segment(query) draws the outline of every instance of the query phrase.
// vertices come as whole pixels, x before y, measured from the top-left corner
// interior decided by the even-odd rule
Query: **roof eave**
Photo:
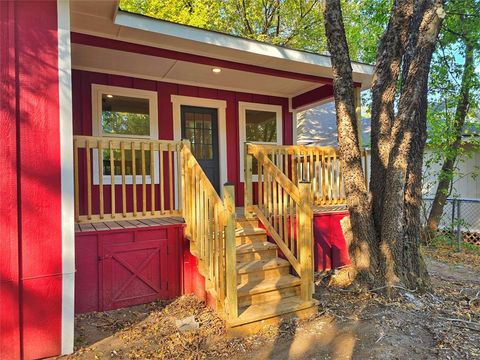
[[[117,25],[144,31],[151,32],[174,38],[180,38],[184,40],[201,43],[233,50],[284,60],[294,63],[301,63],[319,66],[326,68],[331,68],[331,61],[329,56],[279,46],[217,32],[171,22],[131,13],[123,10],[119,10],[115,13],[114,22]],[[359,75],[363,78],[370,78],[373,74],[373,66],[367,64],[356,62],[352,62],[352,69],[354,73]]]

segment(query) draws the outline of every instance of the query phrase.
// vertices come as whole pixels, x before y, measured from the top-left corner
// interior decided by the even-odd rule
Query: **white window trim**
[[[226,132],[226,112],[227,102],[224,100],[220,100],[205,98],[176,95],[171,95],[171,100],[173,108],[174,136],[175,141],[181,141],[181,106],[193,106],[217,109],[218,131],[219,156],[220,192],[220,196],[223,196],[223,184],[227,182],[227,155]],[[175,197],[177,205],[178,203],[178,194],[176,190]],[[175,171],[175,181],[177,184],[177,171]],[[175,162],[176,167],[177,162]]]
[[[283,145],[283,121],[282,105],[277,105],[265,104],[246,102],[238,102],[239,114],[239,129],[240,151],[240,182],[244,182],[244,156],[246,137],[246,110],[254,110],[274,112],[276,113],[276,121],[277,139],[276,143],[272,142],[250,142],[253,144],[272,144]],[[258,179],[258,175],[252,175],[252,181],[257,183]]]
[[[92,84],[91,90],[92,106],[92,130],[93,136],[103,136],[123,138],[127,139],[129,138],[154,140],[158,140],[158,109],[157,92],[145,90],[105,85]],[[102,112],[102,94],[107,94],[122,96],[144,98],[149,100],[150,126],[150,136],[132,135],[124,135],[104,134],[101,120]],[[93,157],[92,161],[93,169],[93,185],[99,185],[98,165],[98,150],[93,148]],[[155,152],[154,161],[154,183],[159,185],[159,159],[158,152]],[[104,176],[103,185],[111,185],[111,176]],[[133,184],[133,180],[132,175],[126,175],[125,180],[127,185]],[[122,179],[121,175],[115,175],[115,184],[121,184]],[[136,180],[137,184],[142,182],[142,175],[136,175]],[[146,184],[151,184],[151,178],[149,174],[146,177]]]

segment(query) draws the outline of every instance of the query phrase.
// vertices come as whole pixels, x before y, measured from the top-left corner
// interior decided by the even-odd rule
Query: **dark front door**
[[[218,131],[218,127],[217,110],[210,108],[186,106],[181,106],[182,138],[188,139],[191,144],[191,150],[193,154],[218,193],[220,188],[219,171]]]

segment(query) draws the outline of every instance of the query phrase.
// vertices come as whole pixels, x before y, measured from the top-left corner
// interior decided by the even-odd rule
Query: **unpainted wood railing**
[[[311,197],[312,204],[317,206],[328,205],[341,205],[346,204],[343,175],[337,149],[333,147],[305,146],[295,145],[288,146],[274,145],[257,145],[256,143],[255,147],[270,159],[274,165],[284,173],[297,186],[301,181],[310,183]],[[362,150],[362,163],[364,170],[367,187],[368,187],[368,174],[369,154],[369,150]]]
[[[247,217],[255,214],[291,265],[301,280],[301,296],[304,301],[312,300],[313,284],[313,214],[310,195],[310,185],[308,181],[299,182],[297,187],[285,174],[283,170],[274,163],[259,145],[246,144],[245,165],[245,213]],[[258,176],[257,189],[257,204],[253,205],[252,200],[252,168],[253,158],[257,163]]]
[[[188,140],[181,145],[182,164],[183,214],[186,224],[186,235],[190,240],[190,249],[199,261],[199,271],[206,279],[206,289],[213,293],[217,302],[217,310],[222,311],[230,319],[235,319],[238,315],[236,256],[235,233],[235,210],[234,185],[224,184],[224,197],[222,201],[210,181],[189,149]]]
[[[180,170],[180,152],[181,142],[175,141],[164,141],[128,138],[116,138],[85,136],[74,136],[74,179],[75,219],[77,223],[93,222],[107,220],[123,220],[142,219],[163,216],[181,215],[180,210],[175,206],[174,193],[174,184],[175,172]]]

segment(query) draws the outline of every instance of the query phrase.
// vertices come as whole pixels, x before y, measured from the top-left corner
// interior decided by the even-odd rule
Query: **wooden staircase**
[[[294,275],[289,262],[278,256],[278,245],[267,241],[267,232],[259,226],[258,220],[241,217],[237,217],[235,234],[236,246],[236,258],[238,317],[227,321],[229,332],[234,335],[244,335],[258,331],[263,326],[277,323],[281,320],[293,317],[303,318],[315,314],[317,310],[317,301],[302,301],[300,297],[301,280],[298,276]]]

